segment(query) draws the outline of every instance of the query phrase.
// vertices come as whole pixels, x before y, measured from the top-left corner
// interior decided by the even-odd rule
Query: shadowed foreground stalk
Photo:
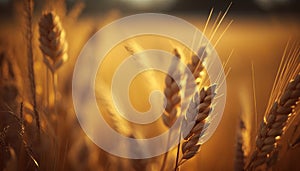
[[[26,35],[27,47],[28,67],[28,75],[30,82],[31,93],[33,102],[34,116],[35,114],[36,123],[38,130],[38,134],[39,136],[40,128],[40,121],[39,114],[37,109],[36,90],[36,86],[34,68],[33,50],[32,43],[33,36],[32,25],[32,21],[33,5],[33,1],[31,0],[26,0],[25,3],[26,24]]]

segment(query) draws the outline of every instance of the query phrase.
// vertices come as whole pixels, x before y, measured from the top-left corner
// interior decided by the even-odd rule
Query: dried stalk
[[[33,36],[32,25],[33,6],[33,1],[31,0],[26,0],[25,3],[26,24],[26,33],[27,47],[28,65],[28,76],[30,81],[30,85],[33,102],[34,116],[35,114],[36,123],[38,130],[38,135],[40,131],[40,121],[39,114],[37,110],[36,90],[36,86],[34,68],[33,50],[32,43]]]

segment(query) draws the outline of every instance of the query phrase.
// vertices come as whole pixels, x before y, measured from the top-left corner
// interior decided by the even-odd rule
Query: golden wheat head
[[[205,130],[206,120],[210,113],[212,108],[211,106],[212,100],[216,94],[215,92],[216,86],[217,85],[212,85],[206,89],[202,88],[200,92],[195,93],[190,103],[187,111],[186,116],[183,121],[182,132],[185,141],[183,142],[182,147],[182,154],[183,152],[182,160],[187,160],[191,158],[196,155],[196,154],[199,150],[201,144],[198,143]]]
[[[178,109],[177,109],[179,104],[181,101],[180,93],[180,89],[177,84],[175,80],[180,78],[182,73],[180,73],[180,71],[179,66],[171,64],[169,71],[170,74],[174,74],[176,78],[175,79],[173,78],[169,75],[166,76],[165,80],[165,84],[166,86],[164,92],[165,97],[166,95],[167,102],[165,110],[162,116],[164,124],[168,127],[171,127],[176,120],[177,116]],[[179,59],[182,58],[176,49],[174,51],[175,56]]]
[[[44,61],[48,68],[53,72],[54,72],[68,59],[67,50],[67,43],[65,39],[65,32],[63,28],[62,27],[60,19],[58,15],[51,11],[51,12],[44,13],[39,22],[39,27],[40,39],[39,37],[40,44],[40,48],[44,56]]]
[[[265,121],[262,122],[259,131],[256,141],[256,148],[251,157],[251,159],[248,167],[251,170],[267,162],[271,156],[270,154],[276,149],[276,143],[278,138],[277,137],[282,135],[288,119],[290,114],[293,113],[294,107],[299,100],[300,94],[300,74],[298,74],[287,86],[279,100],[275,101]]]

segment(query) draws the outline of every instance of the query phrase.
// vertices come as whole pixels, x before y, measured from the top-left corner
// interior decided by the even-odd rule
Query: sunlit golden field
[[[160,170],[164,155],[157,156],[149,159],[138,159],[134,160],[117,157],[102,150],[89,139],[82,130],[74,112],[72,97],[72,76],[77,57],[85,44],[94,33],[110,22],[128,15],[116,9],[101,14],[80,16],[80,5],[67,11],[58,7],[55,11],[60,18],[62,27],[66,34],[68,60],[59,67],[55,72],[58,78],[56,85],[52,83],[52,75],[43,61],[45,55],[40,51],[39,30],[39,23],[43,11],[50,11],[47,6],[42,9],[35,9],[33,16],[33,53],[37,104],[36,108],[40,116],[41,130],[37,129],[32,97],[28,66],[28,47],[26,18],[20,10],[12,18],[2,19],[0,27],[0,81],[0,103],[0,146],[0,170],[11,170]],[[214,45],[218,42],[215,48],[222,62],[228,61],[224,69],[228,74],[226,78],[227,90],[226,105],[222,119],[215,132],[196,155],[180,166],[180,170],[235,170],[237,140],[240,128],[240,119],[244,122],[246,130],[243,134],[244,141],[245,167],[250,161],[250,156],[255,148],[255,138],[262,122],[267,108],[273,84],[283,55],[288,42],[288,49],[296,49],[294,54],[287,55],[287,59],[294,55],[294,65],[287,68],[295,72],[293,76],[299,76],[299,59],[300,23],[296,16],[291,14],[280,15],[276,14],[260,15],[261,14],[245,15],[231,14],[230,9],[210,43]],[[129,39],[115,46],[107,55],[104,61],[99,67],[95,83],[95,92],[98,106],[109,125],[122,135],[135,138],[151,138],[165,132],[168,128],[164,124],[161,118],[149,125],[133,124],[120,117],[112,102],[110,86],[114,72],[124,59],[129,58],[132,52],[124,47],[129,47],[134,53],[149,49],[159,49],[172,53],[176,47],[186,63],[190,62],[191,52],[187,47],[172,39],[149,35]],[[284,131],[278,143],[280,147],[278,160],[268,170],[300,170],[299,157],[300,151],[299,144],[300,128],[296,127],[299,123],[299,96],[298,96]],[[149,95],[153,90],[164,91],[166,74],[158,71],[147,71],[138,75],[131,83],[129,89],[129,96],[133,107],[140,112],[145,112],[150,108]],[[184,19],[203,31],[209,13],[167,13]],[[165,170],[174,170],[177,149],[173,148],[168,155]],[[214,29],[213,25],[219,12],[215,10],[204,34],[209,40]],[[233,19],[233,22],[222,37],[222,32]],[[255,170],[266,170],[266,166],[262,165]],[[22,10],[21,2],[16,8]],[[17,90],[7,88],[13,85]],[[146,152],[141,149],[137,148],[139,152]],[[284,77],[278,80],[285,81]],[[56,92],[52,89],[57,86]],[[205,86],[209,86],[209,80]]]

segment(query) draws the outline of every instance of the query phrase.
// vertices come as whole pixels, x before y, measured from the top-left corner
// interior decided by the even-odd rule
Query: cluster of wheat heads
[[[58,9],[58,7],[47,8],[38,19],[37,24],[35,21],[33,0],[25,0],[24,8],[26,24],[24,28],[25,31],[27,59],[28,65],[19,67],[23,71],[28,74],[26,78],[22,78],[24,83],[28,79],[29,87],[28,91],[29,97],[23,95],[21,87],[15,82],[21,80],[16,78],[19,74],[14,71],[16,65],[10,63],[15,60],[0,57],[1,71],[1,78],[5,78],[6,85],[1,85],[1,98],[5,96],[5,99],[1,99],[1,108],[8,112],[6,118],[1,121],[0,139],[1,147],[1,170],[4,168],[10,170],[14,167],[18,170],[65,170],[69,169],[65,161],[69,159],[67,155],[70,151],[70,157],[75,167],[70,169],[87,170],[92,170],[92,168],[102,168],[105,170],[119,170],[129,166],[135,170],[139,170],[152,167],[150,163],[136,160],[129,164],[124,161],[124,165],[119,159],[100,152],[95,145],[88,144],[85,135],[77,130],[70,126],[73,130],[68,129],[66,115],[69,110],[55,105],[60,102],[69,103],[64,99],[56,99],[57,87],[57,80],[58,70],[68,60],[66,33],[63,27],[64,15],[57,11],[51,9]],[[192,82],[198,87],[188,86],[186,91],[191,90],[189,95],[191,96],[190,108],[195,110],[193,114],[197,115],[192,120],[190,111],[185,114],[190,116],[185,122],[192,129],[182,146],[183,158],[176,164],[181,165],[183,160],[187,159],[187,153],[195,152],[188,142],[192,143],[192,145],[197,146],[196,140],[204,129],[203,125],[210,111],[210,102],[214,96],[214,86],[207,88],[199,87],[199,81],[204,68],[202,63],[206,56],[206,47],[202,47],[197,55],[192,55],[191,60],[188,64],[188,68],[194,75],[188,78],[187,84]],[[179,86],[175,82],[173,78],[167,76],[165,80],[166,87],[165,94],[167,98],[167,106],[164,116],[164,124],[169,128],[177,118],[178,112],[178,105],[181,101]],[[39,60],[43,60],[43,64],[51,73],[53,78],[50,78],[46,74],[46,86],[38,83],[41,78],[45,76],[40,66]],[[113,118],[117,130],[125,131],[118,118]],[[54,100],[54,102],[47,102],[45,106],[42,96],[53,97],[46,100]],[[53,92],[49,89],[48,85],[51,79],[53,82]],[[69,135],[75,138],[66,143],[66,139]],[[181,58],[179,52],[175,50],[175,56]],[[137,138],[129,133],[126,137]],[[8,110],[2,108],[2,104],[6,107],[11,108]],[[176,66],[172,66],[176,73],[178,68]],[[63,1],[57,1],[59,5],[63,5]],[[184,72],[180,71],[179,77],[183,76]],[[206,110],[202,111],[204,103],[206,106]],[[182,132],[186,133],[188,129],[184,129]],[[73,153],[71,149],[78,150]],[[39,31],[36,37],[35,31]],[[122,163],[115,166],[114,163]],[[46,2],[52,4],[51,0]],[[77,12],[71,14],[75,16]],[[34,30],[37,25],[38,30]],[[81,4],[78,8],[82,8]],[[195,98],[199,95],[199,99]]]
[[[34,10],[34,5],[32,0],[26,0],[17,3],[21,8],[25,15],[22,17],[26,48],[14,48],[18,46],[17,40],[15,40],[16,44],[9,44],[3,49],[1,49],[0,60],[1,69],[0,73],[1,77],[1,90],[0,88],[1,99],[0,112],[1,110],[0,121],[1,135],[0,170],[61,170],[61,166],[58,166],[60,160],[62,161],[65,157],[65,148],[58,145],[65,146],[57,137],[59,136],[53,132],[53,124],[50,118],[53,113],[49,113],[48,106],[42,106],[42,96],[47,96],[50,94],[44,94],[46,88],[37,84],[37,80],[43,79],[43,71],[40,67],[36,67],[37,61],[47,57],[47,60],[44,59],[46,67],[47,65],[52,72],[58,68],[67,57],[66,47],[67,45],[64,35],[62,24],[57,15],[52,11],[43,15],[40,19],[39,25],[35,23]],[[38,45],[36,45],[36,37],[35,26],[39,26],[40,36]],[[16,61],[20,57],[16,55],[22,55],[22,64],[27,62],[27,65],[21,65]],[[40,47],[43,56],[40,56],[38,47]],[[26,73],[28,77],[23,77]],[[59,109],[62,110],[66,111],[66,109]]]
[[[182,91],[184,91],[186,97],[191,99],[189,103],[185,119],[182,122],[182,128],[181,132],[185,138],[185,139],[182,145],[182,158],[178,162],[179,152],[178,148],[176,159],[175,167],[176,169],[186,160],[190,159],[197,153],[200,146],[198,142],[200,137],[203,133],[202,131],[205,124],[205,120],[211,111],[210,108],[211,101],[215,94],[216,85],[212,85],[206,89],[200,85],[201,76],[204,71],[203,61],[207,56],[206,47],[203,46],[199,49],[198,54],[194,54],[191,56],[191,60],[187,65],[187,70],[193,74],[191,75],[186,74],[187,72],[178,65],[175,64],[175,60],[173,60],[169,68],[168,73],[171,75],[167,75],[165,79],[165,88],[164,93],[167,102],[165,110],[162,116],[163,124],[169,128],[174,124],[174,123],[178,117],[182,103],[181,102],[181,95]],[[161,170],[164,170],[168,154],[168,151],[164,156],[162,164]],[[179,53],[177,49],[175,49],[174,52],[175,59],[181,59],[181,55]],[[185,82],[185,89],[183,90],[180,87],[184,87],[177,84],[181,84],[184,77],[187,77]],[[170,137],[171,132],[169,132],[168,142]],[[200,86],[202,88],[200,91]]]
[[[290,120],[296,113],[295,109],[298,104],[300,96],[300,75],[299,52],[299,46],[294,47],[287,53],[287,47],[283,57],[271,94],[268,107],[264,116],[264,120],[262,121],[258,130],[256,140],[255,147],[252,151],[247,166],[244,168],[247,170],[254,170],[260,168],[258,167],[270,168],[277,162],[280,150],[280,143],[281,138],[285,133],[288,127]]]
[[[59,111],[59,120],[65,121],[63,117],[67,109],[45,110],[48,106],[40,106],[35,79],[39,78],[38,70],[34,70],[35,58],[41,58],[49,71],[54,75],[57,71],[68,59],[66,38],[62,23],[58,14],[53,11],[44,12],[38,22],[39,38],[39,44],[36,48],[34,44],[34,23],[32,19],[32,1],[26,1],[25,9],[26,13],[26,37],[28,54],[28,75],[30,82],[29,91],[32,96],[27,99],[22,94],[22,87],[19,82],[23,78],[17,78],[20,74],[11,54],[4,50],[0,52],[0,98],[1,117],[0,128],[0,170],[39,170],[65,170],[69,169],[84,170],[92,170],[96,168],[102,168],[106,170],[118,170],[131,168],[137,170],[154,169],[148,161],[138,160],[133,160],[129,163],[125,161],[97,151],[98,148],[86,139],[82,132],[66,130],[62,132],[50,129],[52,120],[47,119],[47,114],[53,114]],[[284,135],[287,128],[287,124],[295,114],[295,108],[298,104],[300,83],[299,68],[299,49],[286,56],[294,56],[289,58],[280,73],[276,82],[278,88],[274,87],[272,102],[261,125],[253,152],[246,169],[253,170],[259,166],[265,164],[269,167],[278,159],[280,137]],[[194,157],[201,147],[199,140],[204,133],[208,124],[207,120],[213,107],[212,102],[216,95],[216,84],[204,88],[201,84],[201,76],[204,69],[203,62],[208,55],[203,46],[196,55],[191,55],[191,60],[187,65],[189,70],[193,73],[193,77],[187,78],[187,83],[194,82],[197,87],[185,87],[190,90],[191,99],[183,121],[181,130],[184,140],[180,142],[178,151],[181,155],[174,156],[177,160],[172,168],[178,169],[184,162]],[[166,109],[162,117],[164,125],[169,128],[173,125],[178,116],[181,99],[181,89],[176,83],[176,79],[166,75],[165,84]],[[237,156],[240,167],[244,165],[243,141],[239,139],[237,148],[239,152]],[[70,156],[73,163],[77,168],[58,166],[65,163],[67,150],[72,151]],[[70,134],[76,138],[74,142],[75,153],[67,147],[72,142],[64,142],[63,138]],[[180,80],[184,73],[176,66],[172,65],[169,70]],[[118,118],[113,118],[117,130],[125,131],[128,127],[121,124]],[[177,58],[181,59],[179,51],[175,49],[174,54]],[[43,56],[39,56],[34,50],[38,47]],[[60,138],[59,142],[51,136],[56,134]],[[136,138],[136,136],[129,133],[127,137]],[[67,123],[62,123],[55,126],[63,126]],[[40,134],[38,139],[36,131]],[[167,162],[167,154],[164,162]],[[167,170],[163,166],[161,170]],[[238,166],[237,170],[242,169]]]
[[[39,81],[45,78],[45,71],[41,64],[52,74],[53,88],[57,88],[56,84],[59,83],[54,77],[60,74],[59,70],[68,59],[66,34],[63,22],[67,20],[54,10],[45,9],[39,18],[33,16],[33,1],[27,0],[22,3],[23,11],[26,11],[24,31],[26,29],[25,35],[26,41],[26,49],[27,57],[20,47],[21,58],[27,59],[29,65],[15,65],[16,59],[20,57],[10,53],[9,48],[0,49],[0,109],[1,113],[0,118],[0,170],[100,170],[121,170],[125,168],[130,168],[133,170],[143,170],[150,167],[147,161],[122,159],[105,153],[90,141],[79,127],[71,106],[69,97],[65,97],[65,92],[58,92],[62,89],[50,90],[48,85],[51,80],[46,74],[47,81],[39,84]],[[116,130],[129,137],[134,138],[136,136],[128,133],[124,130],[129,128],[126,124],[120,122],[115,116],[120,116],[112,114],[113,123],[117,126]],[[43,101],[51,96],[54,103],[44,103]],[[138,153],[145,152],[138,147],[137,149],[125,149],[128,150],[134,150]],[[21,77],[23,72],[28,73],[28,77]],[[111,114],[116,112],[107,110],[105,113]],[[60,93],[60,98],[56,98],[55,93]],[[27,92],[27,81],[29,84]],[[21,73],[17,70],[20,69]]]

